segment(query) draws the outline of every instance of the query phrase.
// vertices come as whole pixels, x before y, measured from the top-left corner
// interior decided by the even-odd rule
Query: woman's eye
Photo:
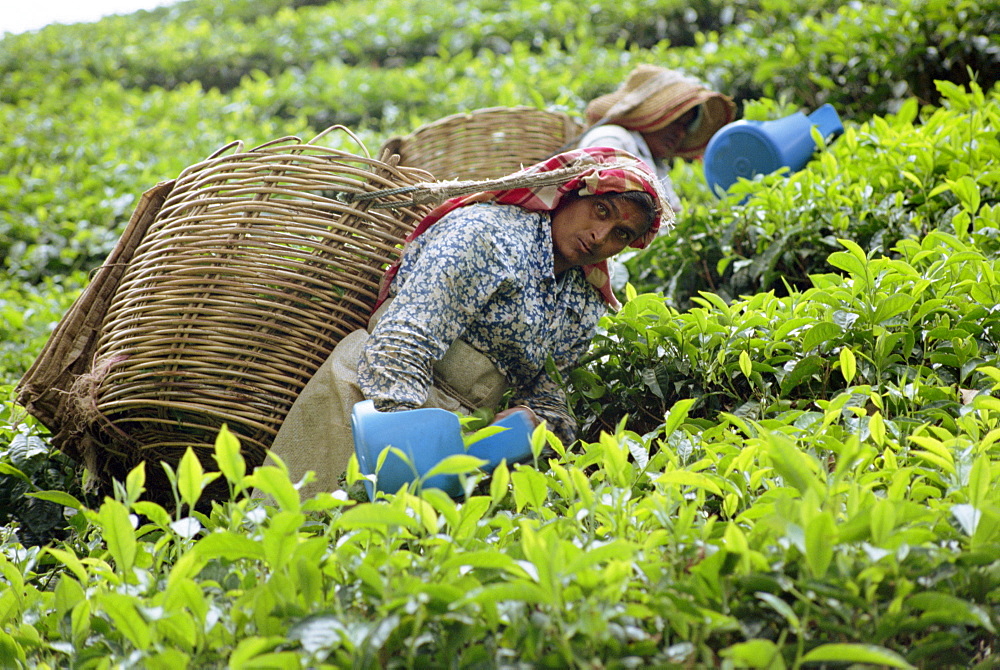
[[[622,229],[618,229],[618,236],[621,241],[627,242],[631,240],[631,234],[629,231]]]
[[[609,214],[609,209],[605,204],[601,203],[597,203],[596,208],[597,215],[602,218],[606,218]]]

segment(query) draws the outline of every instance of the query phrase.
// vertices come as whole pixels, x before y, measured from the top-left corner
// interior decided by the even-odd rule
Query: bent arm
[[[374,329],[362,355],[358,371],[359,385],[365,397],[371,399],[380,411],[420,408],[426,400],[433,381],[432,366],[461,334],[504,279],[505,268],[491,241],[468,226],[461,226],[436,237],[421,252],[415,263],[409,267],[406,280]]]

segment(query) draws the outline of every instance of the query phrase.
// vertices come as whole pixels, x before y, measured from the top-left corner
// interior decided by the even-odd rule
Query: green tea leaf
[[[848,347],[844,347],[841,351],[839,357],[841,372],[846,382],[851,385],[856,373],[857,365],[855,355]]]
[[[449,475],[470,474],[476,472],[483,466],[487,464],[487,461],[470,455],[462,454],[456,454],[445,458],[424,474],[423,479],[425,480],[437,475]]]
[[[297,512],[301,509],[301,503],[300,496],[286,473],[274,466],[263,466],[255,469],[253,473],[248,478],[247,485],[255,487],[263,493],[272,497],[281,509]]]
[[[135,533],[127,510],[122,503],[111,499],[106,499],[99,511],[97,517],[102,529],[103,537],[108,549],[115,561],[119,572],[126,574],[130,573],[134,564],[137,548]]]
[[[202,560],[224,559],[233,561],[242,559],[259,560],[264,560],[264,549],[262,544],[236,532],[230,531],[212,533],[197,541],[190,551]]]
[[[493,505],[499,505],[509,491],[510,475],[505,459],[494,469],[491,475],[490,490],[490,497]]]
[[[793,630],[799,630],[801,626],[800,620],[790,605],[776,595],[766,592],[755,592],[755,596],[766,603],[786,620]]]
[[[980,506],[986,503],[989,494],[992,488],[993,480],[992,468],[990,460],[987,454],[980,454],[975,460],[971,469],[968,482],[969,498],[970,503],[974,506]]]
[[[334,527],[346,530],[368,528],[381,528],[402,527],[414,531],[418,531],[420,527],[419,523],[404,512],[384,505],[373,503],[362,503],[348,510],[334,523]]]
[[[239,488],[246,473],[246,464],[241,452],[241,446],[238,438],[227,427],[224,423],[216,437],[214,454],[216,463],[222,473],[228,481]]]
[[[172,519],[163,507],[150,501],[138,501],[132,506],[135,512],[144,516],[154,523],[162,528],[166,528],[170,526]]]
[[[130,505],[137,501],[145,490],[146,473],[145,468],[145,462],[141,462],[127,474],[125,487],[127,499],[127,504]]]
[[[881,412],[875,412],[869,419],[868,427],[871,436],[876,445],[880,447],[884,446],[886,437],[885,423],[883,418]]]
[[[64,564],[74,575],[81,584],[88,584],[88,578],[87,571],[82,562],[73,552],[67,551],[53,547],[47,547],[46,551],[55,558]]]
[[[191,447],[188,447],[178,466],[177,477],[178,492],[182,502],[194,508],[201,496],[206,484],[218,477],[218,473],[205,473],[201,463]]]
[[[519,466],[517,471],[511,474],[516,507],[519,512],[529,506],[535,509],[540,508],[547,497],[548,489],[545,476],[533,468]]]
[[[7,463],[0,462],[0,474],[12,476],[30,484],[33,483],[28,476],[17,468]]]
[[[697,400],[690,398],[685,399],[679,400],[672,405],[666,417],[662,431],[664,435],[669,437],[683,422],[688,416],[689,411]]]
[[[58,491],[53,490],[49,491],[30,492],[25,495],[42,500],[44,500],[80,511],[84,509],[84,505],[73,496],[63,491]]]
[[[843,334],[843,329],[836,324],[830,321],[821,321],[807,331],[802,338],[801,349],[802,353],[807,353],[836,338]]]
[[[796,445],[788,438],[780,434],[767,431],[765,435],[767,440],[766,449],[775,469],[787,483],[796,488],[803,494],[810,490],[820,493],[826,488],[815,472],[820,469],[813,459],[798,449]]]
[[[135,602],[132,597],[116,593],[103,593],[98,596],[98,604],[114,623],[116,628],[138,649],[143,650],[148,648],[152,640],[152,633],[148,624],[136,608]]]
[[[834,548],[837,543],[837,530],[832,515],[829,511],[825,511],[813,517],[805,528],[806,559],[813,576],[820,579],[825,577],[834,553]]]
[[[771,640],[763,639],[753,639],[745,642],[735,644],[721,650],[718,654],[723,658],[730,659],[739,667],[756,668],[764,670],[784,670],[786,665],[782,656],[780,647]]]
[[[685,470],[671,470],[660,475],[654,480],[658,484],[684,486],[688,486],[703,489],[716,495],[722,495],[723,492],[716,482],[704,474]]]
[[[496,604],[503,602],[516,602],[535,605],[551,605],[555,604],[551,596],[539,586],[530,582],[520,580],[516,582],[490,584],[472,592],[465,602]]]
[[[802,663],[819,662],[840,662],[863,663],[883,665],[895,668],[916,669],[895,652],[877,645],[863,644],[832,643],[821,645],[807,652],[802,658]]]

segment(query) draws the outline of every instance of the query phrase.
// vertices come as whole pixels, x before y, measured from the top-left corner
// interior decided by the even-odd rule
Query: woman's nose
[[[614,222],[610,221],[604,221],[592,229],[592,235],[595,242],[605,243],[609,238],[614,228]]]

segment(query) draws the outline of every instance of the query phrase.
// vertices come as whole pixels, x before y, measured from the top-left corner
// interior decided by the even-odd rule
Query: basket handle
[[[242,153],[244,146],[243,140],[234,140],[218,149],[206,158],[205,160],[211,160],[216,158],[230,149],[235,147],[237,153]]]
[[[364,153],[366,158],[371,158],[371,155],[366,146],[354,132],[344,125],[338,124],[330,126],[318,133],[308,144],[314,144],[319,140],[328,134],[336,130],[339,130],[347,134],[361,149]]]

